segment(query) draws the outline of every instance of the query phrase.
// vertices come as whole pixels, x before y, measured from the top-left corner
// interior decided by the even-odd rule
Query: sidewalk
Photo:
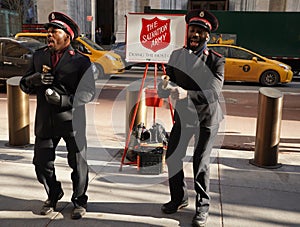
[[[124,165],[123,170],[119,172],[121,155],[119,151],[124,149],[125,116],[124,101],[121,97],[113,103],[108,99],[101,100],[88,106],[88,136],[89,144],[88,161],[90,168],[90,182],[88,190],[89,202],[86,216],[80,220],[71,220],[70,215],[72,208],[70,201],[72,187],[70,176],[71,172],[66,160],[66,150],[62,142],[57,151],[56,167],[57,177],[61,181],[65,194],[58,204],[58,211],[46,216],[39,215],[39,210],[46,197],[43,187],[37,181],[32,163],[33,147],[29,146],[25,148],[8,147],[7,104],[5,99],[0,99],[0,118],[1,122],[0,129],[0,226],[102,226],[191,226],[191,222],[194,212],[195,194],[193,188],[191,153],[189,148],[185,162],[185,170],[189,193],[189,206],[175,214],[167,215],[160,212],[160,205],[170,200],[166,172],[158,175],[143,175],[138,173],[135,166]],[[224,226],[256,226],[260,227],[275,226],[299,226],[300,202],[300,142],[298,130],[300,125],[299,121],[283,120],[282,125],[282,131],[281,136],[284,142],[281,146],[278,161],[283,167],[276,169],[265,169],[249,164],[249,160],[254,157],[253,146],[255,135],[256,120],[252,117],[239,117],[227,115],[224,123],[220,129],[220,138],[224,137],[223,148],[214,148],[211,159],[211,203],[210,214],[207,227]],[[34,141],[32,130],[33,126],[35,100],[30,98],[30,106],[31,132],[30,143]],[[159,120],[166,122],[169,116],[167,110],[156,113],[161,116]],[[224,147],[237,147],[241,144],[248,144],[247,140],[251,144],[250,148],[244,146],[239,149],[224,149]],[[241,143],[235,138],[244,139]],[[153,116],[149,112],[148,119]]]

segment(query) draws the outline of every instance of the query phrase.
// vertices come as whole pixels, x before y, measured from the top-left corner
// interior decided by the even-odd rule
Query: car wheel
[[[99,64],[95,63],[97,64],[95,64],[99,72],[98,79],[102,79],[105,78],[105,73],[103,67]]]
[[[260,83],[264,86],[274,86],[278,84],[279,82],[280,77],[278,73],[276,71],[270,70],[265,71],[262,75],[261,74]]]

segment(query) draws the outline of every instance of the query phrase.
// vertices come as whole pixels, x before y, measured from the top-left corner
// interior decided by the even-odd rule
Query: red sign
[[[93,21],[93,16],[87,16],[87,21]]]
[[[142,18],[142,29],[140,35],[140,41],[142,45],[146,48],[151,50],[154,52],[166,48],[170,43],[170,19],[164,20],[160,19],[156,17],[152,19],[146,19]]]

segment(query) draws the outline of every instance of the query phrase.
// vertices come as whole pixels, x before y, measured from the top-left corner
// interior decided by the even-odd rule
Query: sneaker
[[[44,203],[40,211],[41,216],[42,215],[46,215],[52,212],[56,209],[56,205],[58,201],[59,200],[63,197],[64,193],[62,190],[61,190],[57,196],[55,196],[55,198],[53,200],[47,199]]]
[[[72,209],[71,218],[74,219],[79,219],[83,217],[85,215],[86,211],[86,205],[82,206],[78,206],[74,207],[73,211]]]
[[[162,212],[163,212],[167,214],[171,214],[176,212],[180,209],[184,208],[184,207],[188,206],[188,200],[185,200],[183,201],[179,204],[172,201],[169,202],[163,205],[162,206],[161,208]]]
[[[193,216],[192,225],[194,227],[205,227],[207,220],[208,216],[208,212],[198,212],[200,213],[196,213],[194,217]]]

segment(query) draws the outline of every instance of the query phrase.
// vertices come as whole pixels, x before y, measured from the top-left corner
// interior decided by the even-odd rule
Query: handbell
[[[165,91],[166,90],[169,83],[169,81],[170,77],[167,75],[163,75],[162,78],[163,82],[162,83],[162,87]]]
[[[46,65],[43,65],[42,68],[42,72],[45,73],[49,73],[49,72],[51,69],[52,68]]]

